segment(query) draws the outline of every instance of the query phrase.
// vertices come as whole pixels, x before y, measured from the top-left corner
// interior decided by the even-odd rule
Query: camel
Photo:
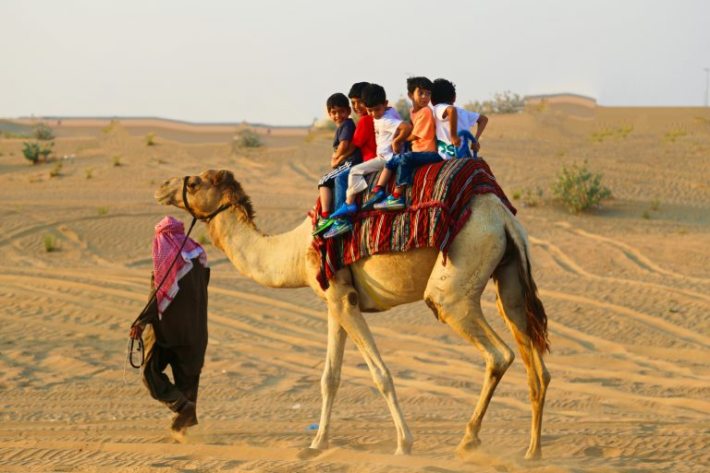
[[[212,243],[224,253],[242,274],[265,286],[279,288],[309,287],[327,303],[328,332],[325,365],[321,381],[322,406],[318,430],[309,447],[314,452],[327,449],[331,411],[340,380],[345,338],[350,337],[364,358],[377,388],[385,400],[395,425],[397,444],[395,454],[410,454],[413,439],[399,405],[392,377],[379,352],[363,313],[384,311],[395,306],[423,299],[437,318],[478,349],[485,359],[486,368],[479,398],[456,451],[463,457],[481,444],[478,435],[484,415],[498,383],[514,359],[514,353],[494,331],[484,317],[480,301],[482,293],[490,277],[496,282],[498,310],[513,334],[526,369],[532,415],[530,442],[524,458],[541,458],[541,424],[546,391],[551,378],[543,360],[543,354],[548,349],[547,318],[531,274],[527,236],[523,226],[494,194],[477,195],[469,204],[473,214],[449,247],[447,262],[437,249],[427,248],[370,256],[338,271],[325,292],[316,281],[320,260],[318,253],[312,246],[312,222],[309,216],[295,229],[279,235],[265,235],[256,228],[251,201],[229,170],[208,170],[198,175],[170,178],[154,192],[157,202],[189,211],[196,218],[206,221]]]

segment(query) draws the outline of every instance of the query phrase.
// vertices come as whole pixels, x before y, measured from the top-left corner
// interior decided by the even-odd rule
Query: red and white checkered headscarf
[[[155,234],[152,247],[154,282],[156,286],[166,277],[165,281],[156,295],[159,319],[162,319],[162,315],[179,290],[178,281],[193,268],[192,259],[198,257],[200,264],[207,268],[207,255],[203,248],[196,242],[185,235],[183,222],[167,215],[155,226]],[[170,265],[175,258],[186,237],[187,241],[182,249],[181,255],[169,271]]]

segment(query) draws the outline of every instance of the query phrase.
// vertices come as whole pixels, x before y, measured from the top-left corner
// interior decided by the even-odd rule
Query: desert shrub
[[[109,210],[109,208],[104,206],[100,207],[98,207],[97,211],[99,216],[104,216],[108,214]]]
[[[647,220],[651,218],[651,216],[648,210],[644,210],[644,211],[641,215],[642,218]]]
[[[257,148],[263,146],[263,142],[257,133],[250,129],[244,129],[237,132],[234,136],[232,145],[233,149],[244,148]]]
[[[44,123],[39,123],[41,124],[36,125],[33,131],[33,137],[37,140],[45,141],[49,141],[54,140],[55,136],[51,128]]]
[[[26,159],[32,162],[32,164],[37,164],[40,154],[40,145],[34,142],[23,142],[23,154]]]
[[[661,203],[659,199],[655,199],[653,200],[652,200],[650,208],[653,211],[659,211]]]
[[[57,251],[58,249],[58,244],[57,240],[55,236],[51,234],[45,234],[43,237],[43,245],[46,252],[50,252]]]
[[[685,136],[689,133],[681,129],[675,129],[667,132],[664,136],[664,141],[672,143],[675,143],[676,140]]]
[[[122,166],[121,157],[120,155],[114,155],[112,158],[112,163],[114,167],[118,167]]]
[[[464,105],[464,109],[484,114],[498,114],[517,113],[523,110],[525,105],[523,99],[519,94],[515,94],[510,91],[505,91],[494,94],[493,100],[482,101],[484,102],[476,101],[470,102]]]
[[[85,175],[86,179],[91,179],[93,176],[93,168],[87,168],[83,171],[85,171]]]
[[[602,142],[609,139],[625,139],[633,130],[633,125],[624,125],[619,127],[610,127],[601,129],[594,132],[590,135],[590,139],[595,142],[601,143]]]
[[[40,147],[39,153],[43,158],[44,161],[47,162],[49,158],[49,156],[52,152],[53,151],[54,143],[53,141],[50,142],[41,144]]]
[[[541,204],[544,193],[542,187],[536,187],[534,190],[529,188],[523,189],[521,197],[522,203],[527,207],[535,207]]]
[[[61,172],[63,165],[61,162],[57,162],[50,172],[49,171],[49,175],[52,179],[54,177],[58,177],[62,175]]]
[[[109,123],[108,125],[101,129],[104,134],[110,134],[118,127],[120,123],[118,120],[112,119]]]
[[[611,190],[601,184],[602,174],[595,174],[588,170],[585,161],[582,165],[574,164],[570,167],[564,166],[558,174],[557,179],[553,184],[552,191],[555,196],[560,199],[567,209],[574,214],[599,205],[602,200],[611,197]]]
[[[145,136],[145,140],[146,146],[155,146],[156,144],[155,139],[156,135],[154,132],[150,132]]]
[[[394,107],[404,121],[410,121],[410,104],[408,100],[404,97],[400,97],[398,101],[396,102]]]

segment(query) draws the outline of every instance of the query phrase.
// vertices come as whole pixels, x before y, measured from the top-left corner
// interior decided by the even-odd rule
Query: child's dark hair
[[[363,89],[369,85],[371,84],[368,82],[358,82],[353,84],[348,94],[348,97],[352,99],[353,98],[361,99]]]
[[[409,77],[407,80],[407,89],[409,94],[413,94],[416,89],[431,91],[433,85],[431,81],[427,78],[422,76],[416,77]]]
[[[378,105],[385,104],[387,100],[385,91],[383,87],[377,84],[370,84],[364,88],[361,95],[361,99],[366,107],[370,108]]]
[[[442,78],[434,80],[431,91],[431,101],[433,105],[444,103],[453,104],[456,97],[455,85],[451,82]]]
[[[333,93],[327,100],[326,104],[328,112],[335,107],[349,108],[350,106],[348,98],[344,94],[340,93]]]

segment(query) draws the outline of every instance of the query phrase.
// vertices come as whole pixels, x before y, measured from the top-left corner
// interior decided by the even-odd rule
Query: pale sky
[[[354,81],[371,81],[384,86],[392,103],[405,94],[407,76],[446,77],[457,85],[458,104],[491,98],[495,92],[509,90],[522,95],[565,92],[594,96],[603,105],[702,106],[705,99],[706,67],[710,67],[710,0],[489,0],[385,1],[165,0],[0,0],[0,117],[57,115],[70,116],[153,116],[192,121],[247,121],[281,125],[305,125],[324,115],[325,100],[332,92],[347,92]]]

